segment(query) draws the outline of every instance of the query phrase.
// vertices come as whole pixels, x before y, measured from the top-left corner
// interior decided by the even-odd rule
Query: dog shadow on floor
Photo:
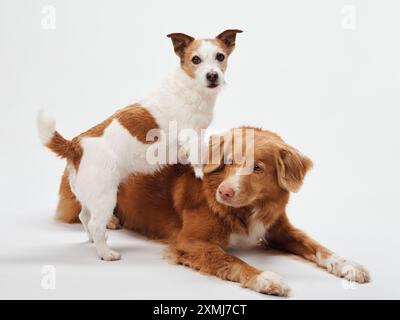
[[[95,265],[108,265],[124,263],[125,264],[129,263],[141,264],[152,263],[158,256],[161,261],[163,254],[164,245],[150,241],[140,235],[128,230],[107,230],[110,247],[122,254],[122,260],[110,262],[100,260],[96,253],[94,244],[87,240],[87,236],[81,224],[64,224],[56,221],[52,221],[47,224],[42,229],[31,235],[33,240],[27,244],[16,246],[19,248],[5,252],[1,252],[0,257],[0,264],[8,265],[37,264],[55,264],[88,266]],[[48,232],[48,241],[42,239],[47,239]]]
[[[50,221],[46,226],[46,231],[52,231],[49,235],[49,242],[43,245],[43,241],[38,243],[33,240],[31,245],[3,254],[0,258],[0,264],[54,264],[87,266],[96,265],[106,265],[123,264],[127,265],[134,264],[139,264],[144,265],[162,261],[168,263],[164,257],[166,245],[155,241],[149,240],[135,232],[123,229],[107,231],[110,247],[122,254],[122,260],[111,262],[101,261],[96,254],[95,248],[93,244],[86,240],[86,235],[81,224],[65,224],[54,221]],[[289,253],[276,250],[260,245],[255,248],[247,249],[238,249],[226,250],[230,253],[238,256],[244,260],[249,260],[258,261],[263,264],[275,256],[283,256],[303,260]],[[60,231],[60,239],[53,234]],[[41,237],[45,236],[40,232]],[[79,240],[76,239],[79,233]]]

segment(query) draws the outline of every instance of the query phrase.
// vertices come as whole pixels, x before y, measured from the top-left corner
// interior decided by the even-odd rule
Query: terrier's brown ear
[[[297,192],[301,186],[304,178],[308,170],[312,168],[313,164],[311,160],[306,156],[302,154],[294,148],[285,146],[279,150],[279,154],[277,158],[277,168],[278,182],[281,187],[286,190],[293,192]]]
[[[185,51],[185,50],[189,45],[191,42],[195,40],[194,38],[188,35],[181,33],[172,33],[167,35],[167,37],[171,38],[174,48],[175,53],[182,59],[184,55]]]
[[[226,30],[217,36],[216,35],[216,39],[218,39],[222,41],[230,53],[232,52],[235,46],[236,35],[237,33],[241,33],[243,32],[242,30],[234,29],[230,29]]]

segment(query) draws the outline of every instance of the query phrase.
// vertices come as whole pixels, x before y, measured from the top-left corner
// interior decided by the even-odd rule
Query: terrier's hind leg
[[[90,215],[90,219],[88,224],[88,228],[89,232],[93,238],[94,243],[98,254],[101,259],[108,261],[119,260],[122,256],[117,252],[112,250],[108,247],[106,237],[106,227],[112,216],[114,208],[116,204],[116,196],[117,190],[109,190],[108,194],[104,194],[99,197],[96,197],[97,201],[89,207]]]
[[[83,204],[81,210],[79,214],[79,218],[88,236],[89,241],[92,242],[93,242],[93,238],[88,228],[88,224],[90,219],[90,214],[88,210]]]

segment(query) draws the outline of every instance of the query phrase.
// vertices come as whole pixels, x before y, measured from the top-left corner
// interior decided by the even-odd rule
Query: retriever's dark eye
[[[221,62],[225,59],[225,55],[221,53],[217,53],[216,58],[217,60]]]
[[[195,64],[200,64],[201,62],[201,58],[198,56],[194,56],[192,59],[192,63]]]
[[[254,164],[254,170],[253,168],[254,172],[261,172],[262,170],[261,166],[260,166],[256,164],[255,166]]]

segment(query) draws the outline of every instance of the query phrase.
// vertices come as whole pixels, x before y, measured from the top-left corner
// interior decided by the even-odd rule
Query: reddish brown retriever
[[[120,186],[116,214],[125,228],[135,230],[151,239],[155,239],[168,243],[170,256],[174,262],[188,266],[201,272],[239,283],[243,286],[262,293],[285,296],[289,293],[289,286],[275,273],[258,269],[248,264],[237,257],[226,252],[224,248],[238,246],[254,246],[262,239],[270,246],[280,248],[305,258],[337,276],[362,283],[369,281],[369,275],[366,269],[358,264],[337,256],[291,224],[286,214],[286,207],[290,193],[298,190],[302,184],[305,174],[313,166],[311,160],[286,143],[275,133],[254,128],[254,161],[251,174],[240,174],[251,159],[246,158],[236,162],[236,157],[228,154],[232,158],[232,163],[226,164],[222,155],[217,163],[204,165],[205,174],[203,181],[196,179],[190,167],[181,165],[167,167],[154,175],[142,175],[131,177]],[[64,174],[60,192],[60,199],[58,216],[62,221],[70,222],[76,219],[80,209],[69,188],[68,182]],[[227,135],[218,143],[210,143],[211,149],[226,150],[226,145],[238,140],[237,130],[234,134]],[[243,149],[248,149],[243,138]]]

